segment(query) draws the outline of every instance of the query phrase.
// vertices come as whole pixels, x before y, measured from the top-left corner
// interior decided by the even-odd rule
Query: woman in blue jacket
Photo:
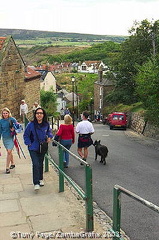
[[[6,170],[6,174],[8,174],[10,173],[10,169],[12,169],[16,166],[15,165],[13,157],[12,151],[14,147],[14,144],[12,132],[16,131],[15,130],[12,125],[12,128],[11,126],[11,122],[13,126],[14,123],[15,125],[17,121],[16,119],[12,117],[10,110],[7,108],[3,108],[2,111],[2,119],[0,119],[0,140],[2,136],[2,138],[4,147],[6,148],[7,153]]]
[[[39,190],[40,186],[44,186],[43,175],[43,163],[45,154],[44,152],[40,152],[40,148],[41,144],[45,142],[49,143],[50,142],[52,137],[53,137],[52,132],[50,128],[50,126],[47,120],[46,111],[42,108],[37,108],[34,113],[34,120],[27,125],[23,136],[24,140],[24,142],[28,147],[28,148],[32,161],[33,178],[34,190]]]

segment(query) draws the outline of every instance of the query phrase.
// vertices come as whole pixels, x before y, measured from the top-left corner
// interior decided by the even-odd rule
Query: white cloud
[[[86,33],[110,35],[127,35],[129,30],[133,24],[134,20],[140,21],[146,18],[151,21],[153,19],[158,21],[158,17],[159,1],[157,0],[97,0],[52,0],[26,0],[28,1],[20,0],[15,0],[10,3],[3,1],[1,5],[0,14],[0,28],[16,28],[53,31]]]

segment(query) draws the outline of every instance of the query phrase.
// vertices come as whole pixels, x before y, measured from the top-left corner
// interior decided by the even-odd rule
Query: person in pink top
[[[69,150],[71,147],[71,146],[75,141],[75,135],[74,128],[72,124],[72,117],[68,114],[67,113],[64,117],[64,124],[61,124],[57,133],[56,132],[57,137],[58,135],[60,140],[61,145],[62,145]],[[67,168],[68,168],[69,162],[69,153],[67,151],[63,151],[64,153],[63,159],[64,163],[64,167]]]

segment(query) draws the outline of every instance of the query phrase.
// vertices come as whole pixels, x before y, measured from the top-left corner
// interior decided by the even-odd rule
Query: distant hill
[[[61,41],[63,38],[64,42],[67,38],[67,41],[74,41],[72,42],[81,41],[88,41],[92,42],[108,41],[119,42],[119,43],[123,41],[127,38],[127,36],[101,35],[88,34],[72,33],[62,32],[44,31],[32,30],[14,29],[4,29],[0,28],[0,36],[3,36],[12,35],[15,40],[31,40],[39,38],[50,38],[55,41],[60,39]]]

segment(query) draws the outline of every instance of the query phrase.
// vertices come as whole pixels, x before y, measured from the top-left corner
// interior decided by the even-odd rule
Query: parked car
[[[109,113],[107,120],[108,123],[110,127],[110,129],[117,128],[121,128],[125,130],[126,130],[127,126],[127,118],[126,113],[122,112],[114,112],[110,114]]]

